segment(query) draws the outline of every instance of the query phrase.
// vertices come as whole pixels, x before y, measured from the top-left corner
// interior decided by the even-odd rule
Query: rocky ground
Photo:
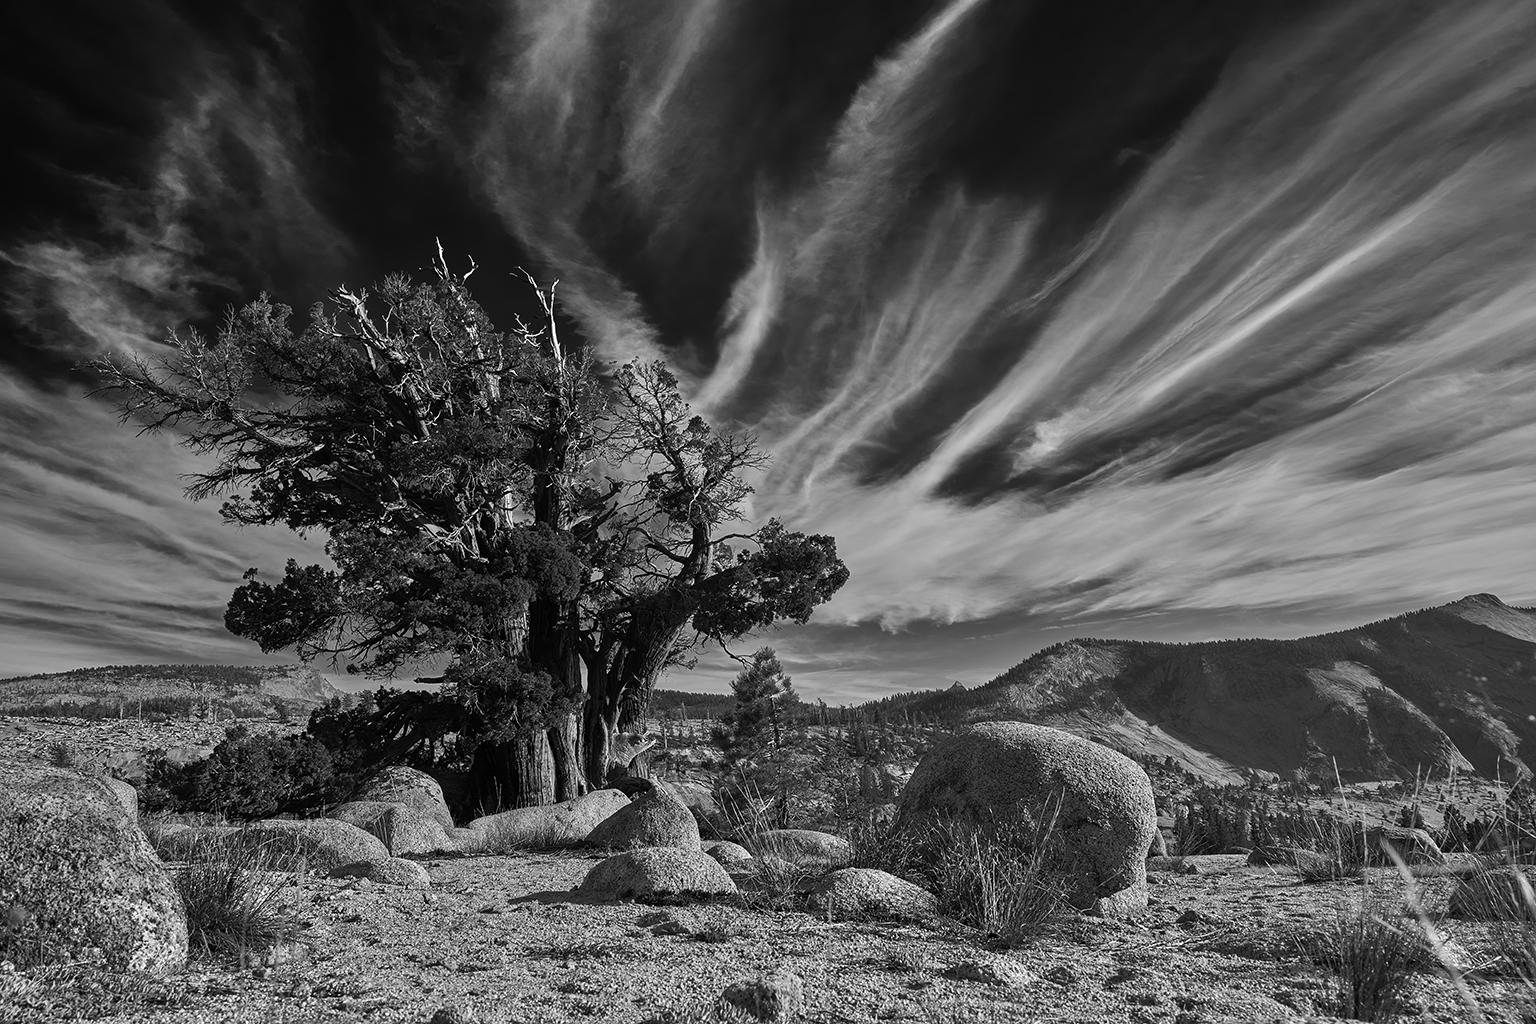
[[[427,893],[316,877],[294,882],[286,897],[304,924],[302,938],[273,964],[196,963],[183,974],[153,981],[70,974],[57,968],[0,974],[0,1021],[92,1020],[188,1024],[219,1021],[353,1021],[426,1023],[443,1008],[455,1007],[484,1023],[675,1021],[707,1006],[726,985],[763,972],[786,968],[805,979],[808,1022],[859,1022],[1252,1022],[1326,1019],[1331,980],[1299,953],[1299,942],[1372,887],[1402,890],[1390,872],[1377,872],[1366,882],[1303,884],[1290,871],[1244,867],[1236,857],[1198,858],[1201,873],[1152,872],[1153,906],[1131,925],[1078,917],[1065,922],[1022,950],[995,951],[961,927],[824,921],[811,915],[722,905],[664,907],[580,902],[571,891],[597,858],[531,854],[521,856],[424,860],[434,884]],[[1413,1018],[1426,1023],[1467,1020],[1448,982],[1426,973],[1414,982]],[[1490,1021],[1519,1021],[1509,985],[1483,981],[1472,986]],[[1452,933],[1452,946],[1468,957],[1477,937]],[[1428,881],[1430,903],[1442,898],[1450,879]]]
[[[1047,929],[1024,949],[998,950],[962,926],[828,921],[803,912],[770,908],[760,901],[663,907],[585,901],[572,892],[599,857],[561,853],[422,859],[432,888],[418,891],[349,880],[294,876],[283,897],[303,926],[300,940],[261,963],[197,957],[187,970],[162,979],[107,975],[69,966],[19,970],[0,964],[0,1023],[86,1019],[116,1022],[326,1021],[428,1022],[449,1007],[482,1024],[584,1020],[626,1022],[699,1020],[725,986],[766,972],[788,969],[804,979],[808,1022],[1043,1022],[1243,1022],[1328,1020],[1333,981],[1304,951],[1305,943],[1362,898],[1401,901],[1405,886],[1390,870],[1373,870],[1364,881],[1303,883],[1291,869],[1247,867],[1240,855],[1153,861],[1149,912],[1130,924],[1075,917]],[[230,724],[181,720],[162,722],[0,719],[0,760],[47,761],[53,743],[67,742],[87,767],[145,748],[210,747]],[[1410,1018],[1427,1023],[1472,1020],[1449,983],[1431,971],[1414,980]],[[1469,989],[1489,1022],[1522,1021],[1519,985],[1474,973]],[[1449,947],[1464,967],[1479,967],[1492,958],[1479,926],[1448,922]],[[1423,879],[1423,901],[1431,912],[1444,905],[1453,877]]]
[[[55,745],[65,745],[80,768],[90,770],[105,770],[118,758],[134,757],[156,749],[205,756],[233,725],[243,724],[253,732],[264,731],[294,732],[302,729],[302,724],[280,724],[267,719],[220,719],[176,718],[160,721],[130,717],[92,721],[80,719],[0,715],[0,766],[8,761],[50,763]]]

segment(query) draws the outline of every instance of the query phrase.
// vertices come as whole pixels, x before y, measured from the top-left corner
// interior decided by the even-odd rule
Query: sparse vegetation
[[[172,875],[174,884],[185,906],[189,935],[194,947],[209,955],[232,955],[242,964],[282,943],[293,940],[299,928],[285,900],[285,891],[293,885],[293,877],[285,873],[290,857],[270,844],[259,844],[214,838],[199,844],[190,859]]]
[[[1033,828],[1009,825],[983,828],[946,823],[936,827],[935,844],[921,873],[939,899],[941,911],[983,931],[998,945],[1012,948],[1041,939],[1041,926],[1067,909],[1070,883],[1060,864],[1061,851],[1057,826],[1057,808],[1050,808]]]
[[[1402,906],[1378,891],[1367,891],[1359,901],[1341,909],[1311,940],[1307,952],[1328,971],[1334,983],[1336,1004],[1329,1010],[1348,1019],[1377,1022],[1398,1020],[1408,1012],[1408,986],[1416,973],[1431,968],[1434,964],[1423,933],[1412,919],[1403,917]]]
[[[1058,823],[1060,800],[1045,808],[1033,825],[1006,823],[980,827],[967,823],[940,820],[921,830],[873,824],[852,830],[853,866],[877,868],[931,890],[939,898],[941,912],[981,930],[996,944],[1007,948],[1027,944],[1041,937],[1043,926],[1069,909],[1070,880],[1064,864]]]
[[[1357,822],[1342,822],[1324,814],[1307,817],[1307,829],[1295,838],[1298,844],[1289,851],[1298,876],[1305,882],[1335,881],[1363,876],[1369,857],[1365,828]]]

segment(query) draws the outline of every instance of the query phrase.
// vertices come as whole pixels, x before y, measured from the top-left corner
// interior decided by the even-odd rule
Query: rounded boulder
[[[600,848],[621,850],[654,847],[673,847],[696,851],[702,848],[697,822],[688,808],[664,789],[654,788],[637,796],[626,806],[621,808],[597,826],[587,837],[587,843]]]
[[[225,848],[237,848],[243,851],[260,850],[275,870],[328,872],[336,868],[361,861],[382,861],[390,858],[390,852],[375,835],[348,823],[330,819],[306,820],[264,820],[238,826],[202,826],[177,830],[161,840],[162,856],[185,860],[204,852]]]
[[[853,859],[852,845],[844,838],[825,832],[801,829],[779,829],[765,831],[750,837],[745,844],[754,856],[775,858],[802,870],[833,870],[847,866]]]
[[[407,766],[395,765],[381,769],[363,781],[350,797],[349,801],[366,801],[403,804],[436,821],[446,829],[454,829],[455,823],[448,809],[442,788],[436,779],[424,772]]]
[[[459,842],[436,820],[407,805],[374,801],[352,801],[333,808],[326,817],[359,827],[379,838],[392,855],[449,853],[459,851]]]
[[[137,821],[139,813],[137,789],[128,782],[110,775],[101,775],[99,780],[111,793],[114,799],[117,800],[131,820]]]
[[[0,959],[17,959],[5,948],[9,942],[34,953],[40,951],[47,962],[94,962],[110,969],[165,973],[185,966],[189,938],[182,904],[169,875],[138,826],[106,785],[72,770],[30,765],[11,766],[6,785],[0,789],[0,907],[10,924],[0,934]]]
[[[598,899],[611,900],[635,899],[640,901],[729,894],[737,891],[736,884],[720,864],[700,850],[670,847],[636,849],[607,858],[593,867],[577,889],[578,894]]]
[[[338,867],[327,873],[334,878],[362,878],[376,883],[412,889],[426,889],[430,887],[430,876],[423,866],[413,861],[397,858],[390,858],[380,861],[362,861]]]
[[[999,722],[974,725],[941,741],[923,757],[899,799],[896,826],[898,833],[917,833],[944,821],[981,827],[1010,826],[1032,835],[1054,816],[1053,830],[1061,845],[1065,869],[1073,881],[1070,902],[1079,910],[1115,917],[1129,916],[1147,908],[1145,861],[1156,830],[1156,810],[1149,777],[1134,761],[1104,746],[1053,728],[1016,722]]]
[[[599,824],[630,804],[629,798],[617,789],[594,790],[573,800],[546,806],[511,809],[477,818],[464,828],[455,830],[453,837],[466,852],[488,852],[516,849],[531,849],[572,846],[585,840]]]
[[[926,920],[938,915],[938,900],[932,893],[906,880],[877,869],[861,868],[842,868],[822,877],[811,889],[808,900],[811,906],[838,919],[861,919]]]
[[[728,869],[741,867],[752,864],[753,855],[744,847],[736,843],[722,840],[717,840],[704,843],[702,848],[704,852]]]

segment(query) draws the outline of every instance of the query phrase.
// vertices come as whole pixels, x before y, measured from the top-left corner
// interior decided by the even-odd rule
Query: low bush
[[[1074,884],[1058,824],[1060,799],[1052,801],[1033,824],[1001,823],[983,825],[939,819],[922,828],[873,825],[854,830],[851,840],[854,848],[853,866],[878,868],[924,887],[938,896],[941,912],[986,933],[998,946],[1021,947],[1041,936],[1044,925],[1063,914],[1070,906],[1069,894]]]
[[[1307,829],[1295,838],[1296,845],[1290,852],[1298,876],[1305,882],[1333,881],[1362,877],[1369,860],[1369,851],[1364,828],[1359,823],[1338,821],[1324,814],[1309,818]]]
[[[149,764],[142,798],[146,810],[201,811],[222,814],[234,819],[255,819],[308,810],[342,799],[357,781],[323,744],[306,735],[279,736],[267,733],[252,734],[241,725],[230,729],[208,758],[180,767],[159,758]]]
[[[848,830],[847,837],[852,848],[852,855],[849,866],[876,869],[901,877],[914,873],[921,873],[921,863],[924,858],[923,842],[909,830],[898,830],[893,821],[871,821],[854,825]]]
[[[1453,898],[1453,914],[1479,922],[1490,959],[1483,972],[1515,977],[1521,983],[1528,1000],[1536,1002],[1536,895],[1527,873],[1531,869],[1518,865],[1510,856],[1490,855],[1476,859],[1459,882]]]
[[[248,844],[235,839],[211,839],[199,845],[187,863],[174,873],[174,884],[185,906],[189,935],[193,947],[211,955],[233,955],[243,962],[296,936],[298,926],[284,899],[284,890],[292,884],[292,877],[280,872],[286,858],[269,844]]]
[[[1332,920],[1307,940],[1310,957],[1328,971],[1335,985],[1335,1005],[1328,1009],[1340,1017],[1363,1021],[1393,1021],[1409,1014],[1408,987],[1416,972],[1434,967],[1434,959],[1421,927],[1413,920],[1402,916],[1401,907],[1378,893],[1366,893],[1359,902],[1343,909]]]
[[[931,887],[939,898],[941,911],[987,933],[999,946],[1018,947],[1040,938],[1042,926],[1066,910],[1072,882],[1063,867],[1054,812],[1035,829],[1012,827],[983,829],[972,827],[942,826],[939,831],[939,855]]]

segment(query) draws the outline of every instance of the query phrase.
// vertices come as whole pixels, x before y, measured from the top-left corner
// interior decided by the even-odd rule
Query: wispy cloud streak
[[[1282,608],[1321,595],[1341,607],[1430,601],[1475,588],[1529,599],[1536,531],[1525,512],[1533,488],[1523,462],[1536,417],[1536,275],[1521,254],[1536,225],[1536,133],[1536,57],[1506,42],[1536,31],[1536,14],[1518,2],[1491,3],[1387,17],[1391,3],[1343,6],[1234,54],[1217,85],[1116,207],[1066,253],[1041,241],[1042,203],[1027,193],[987,192],[946,175],[930,154],[944,122],[964,108],[968,68],[1001,57],[987,48],[997,11],[981,0],[955,0],[875,66],[848,105],[814,174],[758,197],[756,250],[722,316],[719,357],[696,391],[703,407],[764,431],[780,458],[758,491],[758,512],[838,534],[856,577],[831,610],[846,621],[953,621],[1023,610],[1066,617],[1165,608]],[[698,10],[627,97],[608,129],[633,133],[627,154],[656,144],[662,110],[678,138],[689,136],[690,111],[674,102],[676,82],[697,67],[719,12]],[[580,33],[565,31],[560,111],[577,109],[597,31],[587,8]],[[631,174],[625,187],[656,192],[654,176]],[[616,321],[639,319],[632,307],[611,306]]]

